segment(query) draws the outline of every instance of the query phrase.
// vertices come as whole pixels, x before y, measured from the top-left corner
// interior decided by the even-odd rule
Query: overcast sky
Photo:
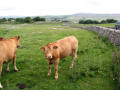
[[[115,13],[119,13],[120,15],[120,0],[0,0],[0,16],[7,16],[11,15],[24,16],[30,16],[47,15],[65,15],[77,13],[111,13],[109,14]]]

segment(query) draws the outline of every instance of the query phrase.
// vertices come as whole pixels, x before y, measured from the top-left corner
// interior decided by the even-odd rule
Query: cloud
[[[84,13],[120,13],[119,8],[119,6],[120,0],[1,0],[0,5],[0,15],[6,16],[7,15],[19,15],[26,16],[43,15],[58,15],[71,14],[83,12]]]
[[[0,8],[0,11],[10,11],[15,10],[15,8]]]
[[[97,1],[89,1],[88,4],[98,6],[96,5],[101,5],[101,3]]]

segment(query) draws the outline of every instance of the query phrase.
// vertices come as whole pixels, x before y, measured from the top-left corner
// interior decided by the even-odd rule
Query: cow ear
[[[20,39],[20,36],[18,36],[18,39]]]
[[[53,49],[57,49],[58,47],[59,46],[54,46]]]
[[[3,40],[5,38],[0,37],[0,40]]]
[[[18,41],[20,38],[20,36],[17,36]]]
[[[12,37],[18,40],[20,39],[20,36],[14,36],[16,37]]]
[[[40,47],[40,50],[45,50],[45,47]]]

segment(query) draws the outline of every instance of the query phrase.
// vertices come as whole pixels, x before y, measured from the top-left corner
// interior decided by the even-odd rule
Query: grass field
[[[18,35],[21,36],[21,44],[22,48],[18,49],[17,58],[17,66],[19,70],[18,72],[14,72],[13,69],[13,65],[11,61],[10,66],[10,70],[11,70],[8,74],[6,71],[6,64],[3,65],[3,69],[2,76],[1,80],[0,80],[3,86],[3,90],[19,90],[16,84],[20,83],[21,84],[25,84],[26,86],[27,87],[23,90],[114,90],[115,86],[113,79],[112,68],[112,63],[111,56],[113,49],[113,48],[109,43],[107,44],[103,42],[102,38],[101,38],[92,32],[84,30],[77,28],[66,27],[59,23],[43,23],[39,24],[18,24],[14,25],[6,24],[0,25],[0,36],[3,37],[7,38]],[[49,77],[47,76],[48,68],[47,60],[45,59],[43,51],[40,51],[39,48],[47,43],[52,42],[70,35],[72,35],[76,36],[79,41],[78,57],[76,61],[75,62],[75,67],[72,69],[68,69],[71,64],[71,57],[68,57],[64,59],[60,60],[59,67],[59,79],[57,80],[54,79],[54,64],[52,68],[52,73]]]
[[[81,24],[71,23],[73,24],[69,24],[75,26],[81,26],[79,25],[84,26],[94,26],[92,25],[105,27],[114,28],[115,27],[115,23],[111,23],[101,24]]]

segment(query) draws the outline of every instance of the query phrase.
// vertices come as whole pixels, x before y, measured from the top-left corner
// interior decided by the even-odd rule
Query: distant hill
[[[98,21],[106,19],[112,19],[110,18],[120,20],[120,14],[99,14],[85,13],[75,13],[77,14],[67,15],[54,16],[50,15],[52,16],[43,16],[49,19],[53,19],[56,18],[62,20],[67,20],[75,22],[77,22],[81,19],[85,20],[88,19],[100,20]]]
[[[83,13],[79,13],[71,15],[74,16],[81,17],[90,18],[119,18],[120,20],[120,14],[95,14]]]
[[[75,13],[77,14],[67,15],[56,15],[58,16],[54,15],[41,16],[39,17],[43,17],[47,19],[48,20],[54,20],[55,19],[64,21],[63,20],[73,21],[71,22],[77,22],[81,19],[85,20],[88,19],[100,20],[107,19],[111,19],[109,18],[120,20],[120,14],[102,14],[88,13]],[[27,17],[25,16],[0,16],[0,18],[6,17],[7,18],[12,18],[10,17],[14,18],[23,17]],[[30,17],[34,17],[36,16],[32,16]]]
[[[107,19],[111,19],[109,18],[120,20],[120,14],[99,14],[85,13],[76,13],[78,14],[73,14],[67,17],[68,20],[72,20],[77,21],[81,19],[85,20],[88,19],[100,20]]]

